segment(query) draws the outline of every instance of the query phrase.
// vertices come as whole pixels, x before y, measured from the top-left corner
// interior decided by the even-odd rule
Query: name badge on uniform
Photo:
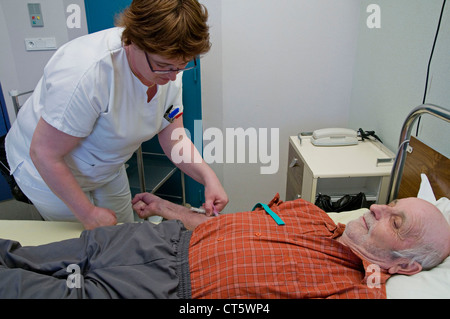
[[[165,111],[164,117],[169,123],[173,123],[175,119],[179,118],[183,113],[184,112],[180,112],[180,108],[178,107],[174,107],[173,105],[171,106],[170,106],[166,112]]]

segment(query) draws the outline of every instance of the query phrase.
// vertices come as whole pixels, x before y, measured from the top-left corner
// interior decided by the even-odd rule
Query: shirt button
[[[255,235],[255,236],[260,237],[262,234],[260,232],[256,232]]]
[[[222,241],[225,239],[223,237],[219,237],[218,239],[217,237],[217,241]]]

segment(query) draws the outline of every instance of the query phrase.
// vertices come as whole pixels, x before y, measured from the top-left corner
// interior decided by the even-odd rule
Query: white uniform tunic
[[[182,108],[182,73],[178,74],[176,80],[159,87],[154,98],[147,104],[147,87],[132,73],[121,40],[122,28],[114,28],[78,38],[62,46],[49,61],[44,70],[44,74],[34,92],[21,109],[6,139],[7,156],[11,169],[20,187],[33,202],[34,194],[25,192],[26,187],[46,191],[50,191],[32,163],[29,154],[31,139],[40,117],[57,129],[69,135],[84,138],[76,149],[66,156],[65,160],[82,189],[87,192],[97,189],[117,179],[118,175],[126,173],[122,166],[145,140],[149,140],[169,124],[164,118],[164,113],[172,106]],[[40,212],[46,219],[45,212]]]

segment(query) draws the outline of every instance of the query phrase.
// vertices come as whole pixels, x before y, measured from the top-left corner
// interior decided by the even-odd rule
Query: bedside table
[[[392,168],[395,155],[380,142],[371,140],[366,140],[350,146],[314,146],[308,137],[291,136],[289,140],[288,170],[287,175],[286,201],[302,198],[314,204],[317,195],[321,193],[331,196],[334,201],[347,194],[357,194],[361,192],[365,193],[368,202],[385,204],[388,198],[388,187]]]

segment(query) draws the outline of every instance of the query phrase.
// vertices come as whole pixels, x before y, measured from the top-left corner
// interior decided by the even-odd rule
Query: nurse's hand
[[[227,195],[221,184],[217,182],[211,185],[206,184],[205,189],[205,200],[204,207],[206,211],[206,216],[213,216],[216,211],[217,213],[222,211],[228,203],[229,200]]]
[[[88,230],[103,226],[111,226],[117,224],[117,218],[115,212],[109,209],[95,206],[90,213],[80,220],[86,229]]]

